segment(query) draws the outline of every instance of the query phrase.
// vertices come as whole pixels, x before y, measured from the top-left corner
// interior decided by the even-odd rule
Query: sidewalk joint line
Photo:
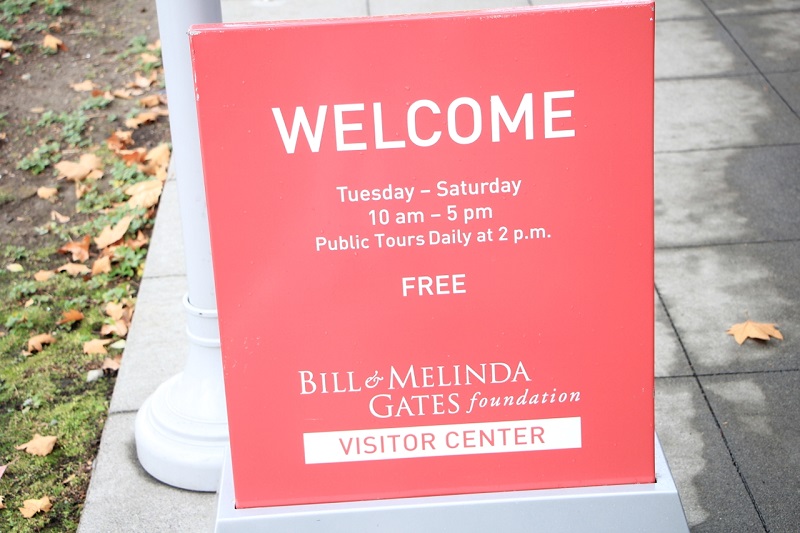
[[[689,249],[712,248],[732,246],[763,245],[773,244],[794,243],[800,242],[800,239],[796,238],[789,238],[785,239],[779,239],[755,241],[725,242],[694,244],[672,245],[656,245],[655,249],[656,251],[667,250],[680,250]]]
[[[671,376],[655,376],[658,380],[678,378],[711,377],[723,377],[738,376],[753,375],[774,374],[791,373],[800,372],[800,368],[790,368],[788,369],[766,370],[736,371],[726,372],[720,372],[698,373],[694,375],[690,374],[682,374]]]
[[[706,152],[728,150],[738,150],[749,149],[770,148],[793,147],[800,146],[800,143],[794,142],[789,142],[785,143],[776,143],[753,145],[740,145],[718,146],[703,148],[680,149],[668,150],[655,150],[654,155],[667,154],[674,154],[698,152]]]
[[[758,72],[769,87],[778,97],[796,118],[800,119],[800,115],[792,106],[783,95],[773,84],[754,60],[745,48],[733,34],[717,13],[714,12],[708,5],[707,0],[700,0],[701,2],[711,14],[714,19],[733,41],[739,49]],[[792,9],[791,12],[797,11],[797,9]],[[753,16],[751,13],[747,15]]]
[[[656,294],[666,314],[681,349],[689,365],[696,384],[697,385],[721,437],[728,454],[761,523],[765,533],[770,533],[764,516],[756,502],[755,497],[736,459],[717,415],[715,412],[701,381],[696,371],[690,356],[673,320],[668,308],[656,283],[654,285]]]

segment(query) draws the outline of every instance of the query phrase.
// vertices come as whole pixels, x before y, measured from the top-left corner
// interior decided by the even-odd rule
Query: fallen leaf
[[[26,443],[14,447],[17,450],[23,450],[30,454],[40,456],[47,456],[52,452],[57,440],[57,436],[43,436],[37,433],[35,433],[33,438]]]
[[[48,280],[55,275],[55,271],[44,270],[40,270],[34,274],[34,279],[39,282],[43,282]]]
[[[141,230],[138,231],[135,239],[128,238],[124,240],[122,244],[128,248],[133,250],[137,250],[148,244],[149,240],[147,236],[145,236]]]
[[[166,181],[167,177],[167,171],[170,162],[171,152],[168,143],[162,143],[150,150],[145,158],[146,164],[143,170],[146,174],[151,175],[162,181]]]
[[[111,259],[109,256],[101,257],[94,261],[91,270],[92,275],[95,275],[103,273],[109,273],[111,270]]]
[[[130,118],[125,121],[125,126],[132,129],[137,129],[141,125],[150,122],[156,121],[159,115],[156,111],[144,111],[135,116]]]
[[[52,199],[58,194],[58,189],[56,188],[42,186],[37,189],[37,197],[47,200]]]
[[[122,318],[124,313],[124,304],[117,302],[108,302],[104,308],[104,312],[111,318],[115,320],[118,320]]]
[[[107,147],[115,152],[124,149],[133,143],[132,131],[124,130],[116,130],[106,141]]]
[[[147,53],[141,53],[139,57],[142,62],[146,64],[158,63],[160,60],[160,58],[153,54]]]
[[[86,354],[102,354],[104,355],[108,353],[105,347],[107,344],[111,343],[111,339],[94,339],[83,343],[83,352]]]
[[[133,88],[146,89],[150,87],[157,79],[158,75],[156,71],[152,71],[149,77],[144,77],[141,73],[137,72],[135,73],[135,77],[133,82],[129,82],[126,86],[128,88]]]
[[[152,179],[134,184],[123,191],[131,197],[127,200],[127,205],[132,208],[148,208],[157,204],[163,189],[163,182],[158,179]]]
[[[90,187],[84,184],[79,181],[75,181],[75,193],[76,199],[79,199],[90,190]]]
[[[64,224],[70,220],[70,217],[62,214],[54,210],[51,210],[50,216],[51,220],[58,222],[60,224]]]
[[[70,263],[66,263],[57,269],[56,268],[57,272],[65,272],[73,276],[79,276],[88,274],[92,271],[84,264]]]
[[[59,172],[57,179],[65,179],[73,181],[81,181],[85,179],[98,179],[103,176],[102,169],[102,162],[95,154],[87,153],[81,155],[78,162],[70,161],[61,161],[53,166]]]
[[[51,335],[47,333],[35,335],[29,338],[27,344],[28,352],[33,353],[38,352],[43,350],[43,346],[45,345],[54,343],[57,340]]]
[[[129,215],[122,218],[118,223],[113,226],[108,226],[104,227],[100,234],[94,240],[96,245],[100,250],[122,239],[129,227],[133,219],[133,217]]]
[[[145,160],[146,154],[146,149],[143,147],[138,147],[140,148],[118,150],[117,153],[120,157],[128,166],[141,163]]]
[[[156,94],[151,94],[153,95],[148,95],[141,98],[138,101],[141,106],[146,108],[155,107],[162,103],[160,97]]]
[[[0,495],[0,509],[4,509],[6,508],[4,504],[3,503],[3,497],[4,496]]]
[[[89,92],[94,90],[98,87],[95,83],[87,79],[82,82],[70,84],[70,87],[77,92]]]
[[[6,264],[6,269],[10,272],[15,273],[19,273],[24,271],[24,267],[21,265],[17,263],[11,263],[7,265]]]
[[[59,325],[67,324],[79,321],[84,318],[84,314],[81,311],[74,309],[63,312],[62,317],[56,324]]]
[[[128,332],[128,327],[124,320],[118,319],[112,324],[103,324],[101,327],[101,335],[106,336],[111,335],[115,335],[119,337],[125,337]]]
[[[726,333],[733,335],[737,343],[740,345],[748,338],[758,339],[767,341],[772,337],[783,340],[783,337],[776,327],[776,324],[755,322],[748,319],[747,321],[733,325],[729,329]]]
[[[57,38],[50,34],[46,34],[41,45],[45,48],[55,51],[62,50],[66,50],[66,46],[64,45],[63,41]]]
[[[11,41],[0,39],[0,50],[8,52],[14,51],[14,49],[13,42]]]
[[[23,506],[18,509],[25,518],[30,518],[39,512],[47,512],[53,507],[47,495],[42,498],[37,500],[35,499],[23,500]]]
[[[117,374],[120,368],[121,355],[114,358],[105,358],[101,367],[105,375],[113,376]]]
[[[122,350],[125,348],[126,344],[126,340],[124,339],[120,339],[109,345],[109,348]]]
[[[59,248],[57,252],[64,254],[71,254],[72,258],[72,261],[82,263],[89,259],[90,236],[86,235],[81,241],[71,241]]]

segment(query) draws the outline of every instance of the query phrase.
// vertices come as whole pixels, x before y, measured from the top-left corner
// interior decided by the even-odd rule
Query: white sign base
[[[677,490],[659,442],[656,436],[655,462],[656,483],[457,495],[244,509],[234,509],[233,479],[229,455],[224,466],[218,498],[216,533],[288,532],[297,533],[318,532],[322,533],[379,531],[383,533],[439,533],[445,531],[472,532],[501,531],[508,533],[546,532],[551,533],[688,533],[688,528]]]

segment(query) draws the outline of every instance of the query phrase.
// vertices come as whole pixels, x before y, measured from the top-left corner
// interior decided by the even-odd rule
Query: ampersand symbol
[[[374,388],[384,379],[378,375],[378,371],[375,371],[375,373],[373,376],[369,377],[365,380],[365,386],[370,389]]]

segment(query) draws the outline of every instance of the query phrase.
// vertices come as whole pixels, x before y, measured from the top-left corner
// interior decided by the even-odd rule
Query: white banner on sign
[[[304,433],[305,464],[333,463],[458,455],[521,452],[581,448],[581,421],[580,417],[428,426]]]

